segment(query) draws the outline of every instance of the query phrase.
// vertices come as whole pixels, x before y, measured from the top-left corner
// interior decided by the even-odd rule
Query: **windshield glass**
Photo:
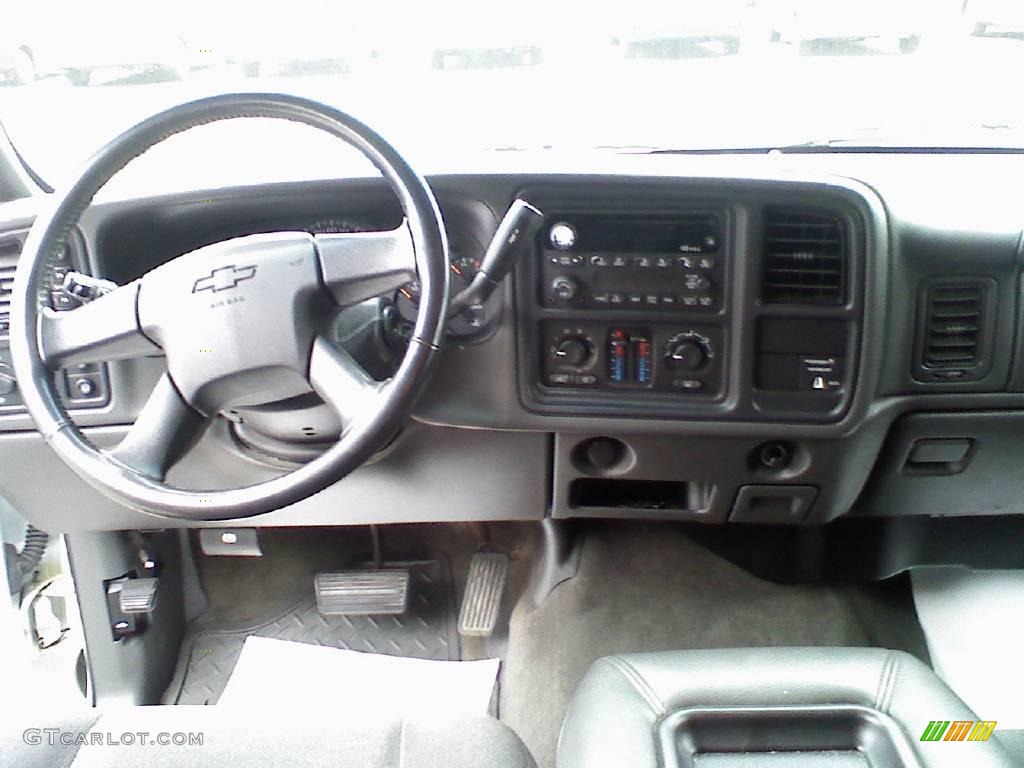
[[[0,117],[15,146],[43,178],[56,185],[94,150],[125,128],[160,109],[201,96],[232,91],[293,92],[338,106],[367,122],[416,162],[436,168],[458,153],[506,151],[772,148],[814,142],[867,146],[1024,147],[1024,103],[1012,85],[1024,69],[1024,3],[1014,0],[645,0],[611,4],[530,0],[500,6],[472,0],[437,0],[431,3],[291,1],[271,4],[186,0],[157,4],[111,0],[15,0],[5,9],[0,36]],[[250,125],[179,142],[165,153],[161,173],[139,173],[138,182],[187,174],[190,182],[205,169],[243,181],[346,174],[365,170],[352,160],[327,163],[332,140],[320,141],[278,126]],[[186,149],[192,162],[179,162]]]

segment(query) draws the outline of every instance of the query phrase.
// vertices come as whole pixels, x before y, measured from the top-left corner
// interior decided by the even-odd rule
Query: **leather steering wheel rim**
[[[273,511],[311,496],[349,474],[388,442],[401,427],[437,362],[444,335],[448,296],[448,247],[440,211],[428,185],[387,142],[367,126],[343,112],[308,99],[276,94],[227,94],[186,103],[148,118],[109,143],[86,162],[63,192],[54,193],[36,218],[17,267],[11,306],[10,354],[27,410],[46,442],[75,473],[113,500],[134,509],[159,516],[198,521],[230,520]],[[418,315],[404,359],[388,383],[372,387],[376,412],[353,421],[333,446],[316,459],[285,474],[251,486],[227,490],[195,491],[171,487],[157,473],[143,471],[92,445],[70,419],[56,390],[54,359],[47,359],[46,341],[58,319],[45,303],[44,281],[51,258],[58,253],[97,191],[129,162],[165,139],[194,127],[223,120],[249,117],[285,119],[323,130],[355,147],[375,165],[396,193],[404,213],[421,292]],[[84,307],[59,314],[64,334],[83,331],[63,322],[81,312],[84,323],[97,305],[109,312],[119,294],[121,305],[133,307],[135,325],[140,325],[139,295],[146,291],[145,275],[139,287],[126,286]],[[310,353],[328,361],[315,389],[331,404],[330,381],[338,381],[339,351],[324,346],[318,337]],[[151,399],[174,403],[169,410],[185,421],[196,417],[166,374]],[[322,288],[330,256],[317,253]],[[162,420],[140,414],[140,420],[159,428]],[[139,326],[140,344],[154,344]],[[349,249],[362,247],[359,241],[340,243]],[[174,433],[164,435],[168,445],[178,439]],[[311,369],[307,377],[313,383],[316,372]]]

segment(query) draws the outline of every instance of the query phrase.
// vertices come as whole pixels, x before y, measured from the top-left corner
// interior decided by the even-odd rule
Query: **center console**
[[[624,654],[602,658],[592,665],[572,696],[558,742],[557,764],[565,768],[616,768],[624,764],[641,768],[742,768],[950,768],[961,765],[1008,768],[1016,763],[999,742],[996,721],[980,720],[928,666],[906,652],[872,648],[732,648]]]

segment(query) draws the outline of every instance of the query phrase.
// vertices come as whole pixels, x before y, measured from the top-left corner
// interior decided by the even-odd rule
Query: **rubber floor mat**
[[[433,660],[459,660],[459,649],[451,581],[445,562],[435,561],[413,563],[391,563],[389,567],[405,567],[410,569],[410,591],[407,611],[401,615],[363,616],[323,616],[318,611],[313,597],[265,621],[245,627],[223,627],[208,623],[186,635],[173,681],[164,697],[164,704],[216,704],[236,663],[246,637],[251,635],[358,651]]]

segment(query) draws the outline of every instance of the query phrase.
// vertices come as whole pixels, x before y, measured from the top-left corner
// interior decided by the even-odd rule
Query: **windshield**
[[[271,4],[187,0],[158,4],[112,0],[15,0],[7,6],[0,34],[0,119],[21,155],[48,183],[58,184],[97,147],[135,122],[163,108],[204,95],[233,91],[293,92],[335,105],[367,122],[416,162],[435,169],[460,153],[507,151],[773,148],[813,142],[871,146],[1024,147],[1024,103],[1013,85],[1024,68],[1024,2],[1009,0],[648,0],[611,4],[528,0],[497,6],[473,0],[437,0],[431,3],[353,3],[300,0]],[[139,172],[137,183],[186,181],[204,173],[246,181],[354,173],[366,170],[352,158],[333,160],[331,144],[277,125],[204,130],[210,135],[181,141],[164,153],[161,173]]]

